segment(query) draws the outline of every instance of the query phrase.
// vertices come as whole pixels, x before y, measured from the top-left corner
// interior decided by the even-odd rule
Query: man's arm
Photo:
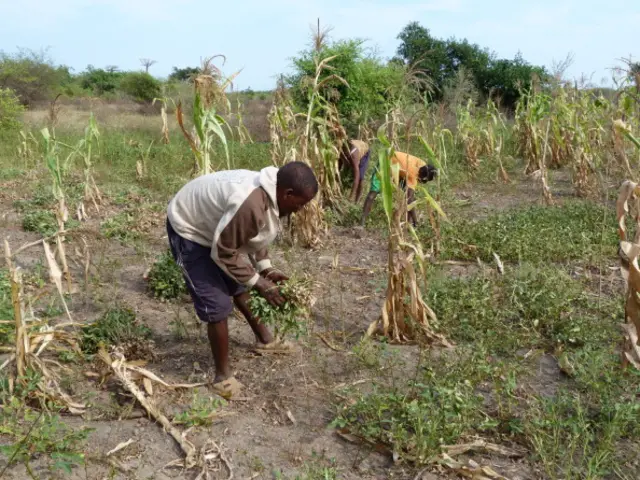
[[[257,187],[247,198],[230,221],[221,232],[215,245],[212,246],[212,258],[231,278],[248,287],[253,287],[260,277],[250,262],[244,261],[238,250],[246,245],[253,237],[258,235],[260,228],[266,221],[266,214],[264,196],[267,194]],[[265,258],[261,258],[264,266]]]
[[[257,271],[261,273],[266,270],[272,268],[272,263],[269,257],[268,249],[266,247],[260,250],[253,255],[252,255]]]

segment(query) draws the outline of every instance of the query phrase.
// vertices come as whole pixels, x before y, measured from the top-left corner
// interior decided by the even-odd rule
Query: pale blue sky
[[[397,35],[409,21],[418,21],[436,36],[465,38],[493,50],[501,57],[512,58],[519,50],[528,62],[550,66],[554,60],[563,60],[570,51],[574,54],[574,62],[568,73],[573,78],[585,73],[596,83],[611,76],[609,68],[620,64],[617,59],[630,56],[640,59],[637,35],[640,30],[640,0],[510,0],[368,0],[241,0],[220,2],[208,0],[0,0],[0,49],[11,53],[18,47],[37,49],[48,46],[55,62],[67,64],[80,72],[90,63],[97,67],[116,65],[123,69],[140,69],[139,57],[148,57],[158,61],[149,71],[158,76],[166,76],[173,66],[191,66],[199,64],[200,58],[219,53],[225,54],[229,60],[222,70],[228,74],[243,67],[235,88],[271,89],[274,85],[276,75],[289,69],[290,58],[306,46],[309,40],[309,27],[319,16],[322,24],[333,25],[333,38],[360,37],[387,58],[394,54],[398,44]]]

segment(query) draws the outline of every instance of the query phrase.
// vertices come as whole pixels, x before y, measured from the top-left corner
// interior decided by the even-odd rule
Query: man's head
[[[420,183],[425,183],[434,179],[437,175],[437,169],[431,165],[425,165],[419,169],[418,174],[418,179]]]
[[[276,182],[276,192],[279,214],[282,218],[298,211],[306,204],[314,198],[318,191],[318,183],[313,171],[306,163],[294,161],[286,164],[278,170]]]

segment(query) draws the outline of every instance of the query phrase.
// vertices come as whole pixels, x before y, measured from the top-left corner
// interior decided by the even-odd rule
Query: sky
[[[216,63],[228,75],[242,69],[235,82],[235,89],[267,90],[274,87],[278,74],[290,71],[291,59],[310,44],[310,27],[320,18],[321,25],[333,27],[330,35],[332,39],[361,38],[384,58],[393,57],[398,45],[397,35],[409,22],[416,21],[440,38],[463,38],[494,51],[500,58],[512,58],[519,52],[530,63],[549,67],[571,54],[574,60],[566,74],[571,79],[585,75],[595,84],[610,84],[611,67],[622,66],[621,58],[640,60],[640,42],[636,41],[640,22],[640,0],[376,0],[239,0],[233,1],[195,0],[0,0],[0,50],[12,54],[19,47],[37,50],[48,48],[48,54],[56,63],[68,65],[78,73],[90,64],[96,67],[115,65],[124,70],[140,69],[140,58],[157,60],[149,72],[159,77],[167,76],[173,68],[199,65],[202,58],[223,53],[228,60]]]

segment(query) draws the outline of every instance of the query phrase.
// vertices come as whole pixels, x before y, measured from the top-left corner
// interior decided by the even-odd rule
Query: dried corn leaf
[[[36,344],[40,343],[39,349],[35,352],[35,356],[39,356],[49,343],[51,343],[55,337],[54,333],[55,329],[48,325],[43,325],[40,329],[40,333],[45,335],[41,337],[40,335],[36,336],[36,342],[32,342],[30,353],[32,353],[38,345]],[[40,338],[42,341],[40,342]]]
[[[628,345],[628,351],[623,352],[625,357],[636,369],[640,370],[640,347],[638,344],[638,331],[635,325],[631,324],[623,324],[622,327],[624,329],[626,342]]]
[[[620,240],[623,241],[627,240],[626,235],[625,217],[629,212],[629,201],[634,197],[640,196],[640,187],[634,182],[628,180],[622,183],[616,205],[616,213],[618,225],[618,231]],[[638,223],[638,218],[635,219]]]
[[[493,453],[512,458],[523,457],[526,453],[526,451],[522,451],[509,448],[482,440],[481,438],[471,443],[445,446],[443,448],[449,456],[453,457],[470,452],[471,451]]]
[[[143,368],[127,363],[126,367],[133,372],[141,375],[147,379],[154,381],[170,389],[183,388],[187,389],[201,386],[206,385],[206,382],[197,383],[193,384],[171,384],[167,383],[152,372]]]
[[[500,258],[497,254],[498,253],[493,252],[493,256],[497,266],[498,271],[500,274],[504,274],[504,266]]]
[[[490,466],[482,466],[471,460],[465,463],[455,460],[445,453],[443,453],[439,463],[452,470],[462,477],[471,479],[472,480],[508,480],[507,478],[497,473]]]
[[[143,379],[143,385],[148,395],[153,395],[153,387],[150,379],[146,377],[144,378]]]
[[[49,273],[50,279],[55,285],[58,291],[61,296],[63,295],[62,280],[62,272],[59,267],[53,254],[47,242],[43,240],[42,242],[43,244],[45,255],[49,269]]]
[[[196,465],[196,450],[194,445],[186,439],[186,435],[175,427],[150,399],[148,399],[132,380],[129,374],[130,367],[127,367],[124,356],[120,354],[113,358],[103,349],[99,349],[99,356],[112,370],[124,388],[128,390],[145,409],[148,413],[156,419],[174,439],[178,443],[185,455],[184,466],[187,468],[191,468]]]
[[[112,455],[125,448],[133,443],[133,439],[129,439],[128,441],[119,443],[118,445],[108,452],[106,454],[107,458],[108,457]]]

